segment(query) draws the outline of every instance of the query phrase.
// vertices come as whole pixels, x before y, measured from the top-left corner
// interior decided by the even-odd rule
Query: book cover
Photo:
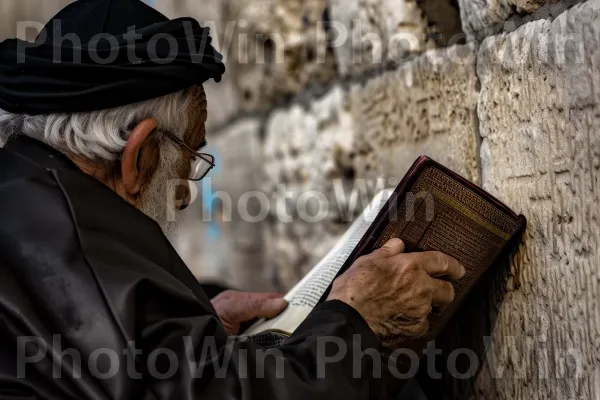
[[[337,244],[286,297],[291,306],[281,315],[271,321],[260,321],[252,326],[245,334],[253,334],[268,331],[291,334],[317,304],[327,299],[333,280],[346,271],[359,257],[370,253],[392,238],[397,237],[405,242],[407,252],[424,251],[440,251],[457,259],[467,270],[465,277],[452,283],[455,290],[455,301],[443,311],[436,310],[429,316],[430,332],[418,342],[433,340],[456,311],[467,294],[496,259],[526,227],[525,217],[516,214],[496,198],[442,165],[425,156],[420,156],[394,191],[388,190],[378,194],[360,217],[350,228]]]

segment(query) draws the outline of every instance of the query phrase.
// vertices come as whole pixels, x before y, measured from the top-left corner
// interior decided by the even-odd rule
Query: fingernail
[[[461,263],[460,267],[462,276],[464,276],[466,274],[466,270],[464,266]]]
[[[403,242],[401,239],[397,238],[391,238],[382,246],[385,247],[396,247],[403,244]]]
[[[285,299],[274,299],[272,302],[273,308],[278,310],[283,308],[287,307],[288,303]]]

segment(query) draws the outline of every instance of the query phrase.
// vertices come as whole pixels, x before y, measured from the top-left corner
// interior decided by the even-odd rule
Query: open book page
[[[279,316],[271,320],[261,320],[252,325],[244,334],[253,335],[266,331],[276,331],[290,335],[303,321],[317,304],[347,260],[381,210],[385,205],[393,192],[391,188],[378,193],[359,218],[355,221],[338,242],[334,248],[288,293],[285,298],[289,303],[289,307]]]

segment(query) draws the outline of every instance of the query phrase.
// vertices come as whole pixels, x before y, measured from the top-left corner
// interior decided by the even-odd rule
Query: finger
[[[265,318],[269,319],[273,318],[277,316],[287,308],[288,303],[285,299],[281,298],[273,298],[275,299],[263,298],[257,297],[252,300],[249,305],[250,307],[248,311],[247,320],[251,320],[255,318]]]
[[[405,250],[405,244],[401,239],[397,238],[392,238],[386,242],[383,246],[369,254],[360,258],[363,260],[371,260],[376,259],[387,258],[395,256],[404,252]]]
[[[286,295],[284,293],[274,292],[270,293],[252,293],[252,296],[259,297],[257,298],[272,299],[282,298]]]
[[[436,279],[432,279],[433,290],[432,305],[442,307],[450,305],[454,301],[455,295],[454,289],[451,283],[449,282]]]
[[[446,276],[454,280],[461,279],[466,273],[465,268],[454,258],[440,252],[430,251],[431,252],[412,253],[410,255],[415,263],[423,268],[427,274],[434,278]]]

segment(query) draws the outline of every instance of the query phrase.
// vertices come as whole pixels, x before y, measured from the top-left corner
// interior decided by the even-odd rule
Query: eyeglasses
[[[215,159],[212,155],[204,153],[200,153],[194,150],[187,145],[179,138],[170,132],[163,130],[157,130],[164,134],[179,146],[182,147],[192,153],[193,157],[192,158],[190,175],[187,179],[191,181],[199,181],[206,177],[210,171],[215,167]]]

